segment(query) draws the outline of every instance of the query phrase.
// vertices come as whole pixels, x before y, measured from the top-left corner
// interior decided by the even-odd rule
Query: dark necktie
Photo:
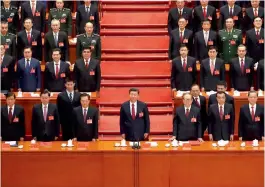
[[[241,71],[243,75],[244,73],[244,61],[245,60],[241,59]]]
[[[183,60],[183,70],[186,71],[186,67],[187,65],[185,57]]]
[[[229,13],[230,17],[233,17],[233,12],[231,7]]]
[[[69,96],[70,101],[72,102],[73,98],[72,93],[70,93]]]
[[[258,17],[258,11],[256,7],[254,10],[254,16],[257,17]]]
[[[59,33],[55,33],[54,38],[55,44],[57,48],[58,46],[58,35],[57,34]]]
[[[195,102],[198,107],[200,107],[200,105],[198,101],[198,98],[195,98]]]
[[[179,11],[179,15],[182,16],[182,10],[180,9]]]
[[[259,39],[260,37],[259,30],[257,30],[256,33],[256,38]]]
[[[256,120],[255,119],[254,106],[250,107],[252,108],[251,113],[252,121]]]
[[[219,113],[221,122],[223,119],[223,108],[224,107],[220,106],[220,110]]]
[[[86,123],[87,110],[88,109],[84,109],[83,118],[84,116],[84,123]]]
[[[203,11],[203,17],[206,18],[206,8],[204,6]]]
[[[135,107],[133,103],[132,106],[132,118],[134,121],[136,116],[135,111]]]
[[[47,106],[44,106],[43,109],[43,116],[45,123],[47,119]]]
[[[189,111],[188,107],[186,110],[185,116],[186,114],[186,117],[188,117],[190,112]]]
[[[85,66],[87,70],[89,65],[89,64],[87,60],[85,60]]]
[[[30,60],[28,58],[26,64],[26,69],[29,69],[30,67]]]
[[[8,118],[10,123],[12,123],[12,115],[13,117],[12,112],[12,107],[9,108]]]
[[[58,63],[54,64],[56,65],[55,76],[56,74],[56,79],[60,78],[59,77],[59,67]]]

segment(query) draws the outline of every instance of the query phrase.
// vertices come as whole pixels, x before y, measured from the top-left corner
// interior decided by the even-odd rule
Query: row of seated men
[[[40,95],[40,103],[34,105],[32,111],[32,118],[31,122],[32,134],[32,138],[38,141],[53,141],[59,139],[60,129],[60,124],[62,129],[62,136],[63,140],[73,139],[79,141],[95,141],[98,137],[98,109],[89,106],[90,98],[89,94],[74,91],[74,81],[67,78],[66,85],[66,91],[59,93],[56,104],[49,103],[50,98],[50,94],[48,90],[44,90]],[[172,140],[186,141],[193,140],[203,141],[204,130],[208,129],[209,139],[214,141],[223,140],[234,140],[235,115],[234,107],[231,103],[234,99],[223,91],[219,91],[215,94],[211,95],[209,99],[210,103],[206,113],[206,98],[200,95],[200,89],[198,85],[192,85],[190,93],[183,94],[183,105],[176,108],[173,124]],[[141,141],[148,140],[150,132],[150,122],[147,104],[138,100],[140,90],[133,88],[129,90],[129,100],[122,104],[120,110],[120,133],[122,138],[128,141]],[[264,140],[264,105],[257,104],[258,94],[254,91],[249,91],[248,96],[249,103],[241,106],[239,115],[238,134],[240,140]],[[23,107],[15,104],[15,94],[9,91],[6,96],[6,101],[7,105],[1,107],[1,138],[5,141],[24,140],[25,132],[25,115]],[[225,90],[225,85],[221,82],[218,86],[218,90]]]

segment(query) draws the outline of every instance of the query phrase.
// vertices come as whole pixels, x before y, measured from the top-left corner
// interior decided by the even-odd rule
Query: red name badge
[[[14,122],[16,123],[19,122],[19,118],[15,117],[13,121]]]
[[[191,122],[197,122],[196,118],[192,117],[194,118],[191,118]]]
[[[2,146],[3,149],[9,149],[10,148],[10,144],[3,143]]]
[[[210,46],[213,45],[213,41],[208,41],[208,45]]]
[[[49,116],[48,119],[50,120],[54,120],[54,116]]]
[[[259,43],[262,44],[264,43],[264,39],[259,39]]]
[[[90,16],[90,20],[94,20],[94,16]]]
[[[212,20],[212,17],[210,16],[207,17],[209,18],[207,19]]]
[[[260,117],[258,116],[255,117],[255,122],[259,122],[260,121]]]
[[[142,111],[140,114],[139,112],[139,117],[143,117],[144,115]]]
[[[219,70],[215,70],[214,73],[215,75],[219,75],[220,74]]]
[[[95,75],[95,72],[94,71],[90,71],[90,75],[93,76]]]
[[[230,119],[230,115],[228,114],[226,115],[225,116],[226,121],[228,119]]]
[[[59,42],[59,47],[64,47],[64,43],[63,42]]]
[[[7,20],[9,23],[13,21],[13,18],[8,18]]]
[[[66,23],[66,19],[64,17],[62,20],[61,18],[61,23]]]
[[[94,50],[94,46],[90,46],[91,49]]]
[[[5,49],[9,49],[9,45],[7,44],[5,44]]]
[[[233,16],[233,20],[238,20],[238,16]]]
[[[246,73],[250,73],[252,71],[249,69],[250,68],[246,69]]]
[[[80,148],[87,148],[88,147],[88,143],[78,142],[77,147]]]
[[[3,72],[6,73],[4,72],[8,72],[8,68],[3,68]]]
[[[32,41],[32,46],[37,46],[37,42],[36,41]]]
[[[189,40],[185,39],[184,38],[183,43],[188,43],[188,41]]]
[[[93,120],[92,122],[92,119],[88,119],[87,122],[87,124],[92,124]]]
[[[65,78],[66,77],[65,73],[61,73],[60,77],[61,75],[61,78]]]
[[[188,70],[188,72],[192,72],[193,71],[192,67],[189,67]]]
[[[40,12],[36,12],[35,15],[36,16],[40,16]]]
[[[237,43],[233,40],[231,40],[230,43],[231,45],[235,45]]]
[[[33,67],[30,72],[30,73],[35,74],[35,69]]]

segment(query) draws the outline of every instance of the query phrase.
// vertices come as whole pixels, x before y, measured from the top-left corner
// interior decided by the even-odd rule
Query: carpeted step
[[[103,36],[149,36],[156,35],[154,36],[161,35],[167,35],[168,32],[166,28],[153,28],[149,29],[143,28],[144,29],[139,28],[125,29],[119,29],[112,28],[108,29],[102,29],[100,35]]]
[[[169,6],[167,5],[136,5],[104,5],[106,6],[102,6],[102,11],[117,11],[121,12],[126,11],[157,11],[167,11],[169,10]]]
[[[107,61],[145,61],[143,60],[150,61],[167,61],[168,59],[168,54],[166,53],[142,53],[130,54],[126,54],[120,53],[122,54],[102,54],[101,59]]]
[[[170,80],[168,79],[152,79],[148,80],[142,79],[137,79],[135,80],[102,80],[101,83],[101,87],[136,87],[170,87]]]
[[[102,0],[102,5],[134,5],[132,4],[141,5],[157,5],[166,4],[170,4],[170,1],[168,0],[157,0],[153,1],[143,0],[145,1],[139,0],[127,0],[123,1],[117,0]]]

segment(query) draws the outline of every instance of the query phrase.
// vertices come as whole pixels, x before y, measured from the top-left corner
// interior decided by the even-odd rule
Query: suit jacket
[[[122,103],[120,110],[120,132],[121,134],[125,134],[125,139],[128,141],[143,141],[144,139],[144,134],[146,133],[150,133],[150,125],[149,112],[147,106],[144,102],[138,101],[137,102],[137,106],[136,117],[134,121],[132,118],[130,106],[130,101],[129,101]]]
[[[243,140],[247,140],[251,141],[255,139],[260,140],[264,137],[264,106],[257,104],[256,103],[256,108],[254,121],[253,121],[251,116],[251,112],[249,108],[249,104],[245,104],[247,105],[243,105],[240,109],[240,112],[238,125],[239,133],[239,137],[242,137]]]
[[[223,120],[220,119],[219,110],[218,104],[215,104],[211,105],[208,112],[209,112],[208,123],[209,121],[208,128],[208,133],[213,135],[213,140],[215,141],[224,140],[228,140],[230,139],[230,135],[234,135],[234,113],[233,106],[230,104],[225,103],[224,106],[223,111],[224,113]]]
[[[188,117],[186,115],[184,106],[181,106],[176,108],[176,113],[174,118],[173,127],[173,136],[176,136],[176,140],[182,141],[195,140],[202,137],[202,127],[201,122],[200,109],[196,107],[192,106],[191,105],[190,111]]]
[[[7,105],[1,107],[1,131],[2,141],[19,141],[21,137],[24,137],[25,135],[25,114],[24,109],[20,106],[15,104],[14,106],[14,110],[11,123],[9,122],[8,111],[9,113]]]
[[[45,6],[42,2],[36,1],[36,4],[35,15],[32,14],[32,10],[30,4],[30,2],[24,2],[21,6],[21,17],[22,27],[23,29],[23,24],[25,19],[27,18],[31,18],[33,21],[33,28],[43,33],[45,32],[45,27],[46,21],[45,23],[46,15],[46,10]]]
[[[33,106],[32,113],[32,119],[31,123],[32,127],[32,137],[37,137],[38,142],[39,141],[43,141],[45,136],[49,137],[44,139],[49,139],[47,140],[52,141],[56,138],[54,137],[59,137],[60,129],[60,123],[59,116],[57,108],[55,104],[49,103],[48,106],[46,123],[43,116],[43,105],[41,104],[36,104]]]
[[[188,47],[190,55],[191,53],[192,55],[193,43],[193,32],[190,30],[186,29],[184,30],[184,34],[182,42],[181,43],[179,30],[178,28],[174,30],[171,33],[169,47],[169,59],[173,60],[175,58],[179,56],[180,56],[180,51],[179,53],[180,47],[183,43],[184,44]]]
[[[27,34],[25,30],[19,32],[17,36],[17,49],[18,53],[17,54],[19,59],[23,58],[23,49],[27,46],[31,46],[32,48],[32,57],[37,59],[40,61],[42,61],[42,39],[40,31],[33,29],[32,28],[31,37],[31,42],[29,43],[27,38]]]
[[[87,14],[85,5],[82,5],[78,7],[76,15],[76,24],[77,34],[81,34],[86,32],[85,31],[84,28],[87,22],[89,22],[93,23],[94,28],[93,32],[98,34],[100,33],[100,29],[99,14],[97,5],[95,5],[91,4],[90,9],[90,10]]]
[[[2,64],[1,65],[1,90],[10,90],[12,87],[13,80],[15,79],[15,73],[14,71],[15,61],[12,57],[8,55],[4,55]]]
[[[208,41],[206,45],[204,38],[204,34],[203,31],[200,31],[195,34],[194,41],[194,55],[196,59],[200,61],[206,58],[208,58],[208,50],[210,46],[217,46],[217,33],[214,31],[210,30],[208,34]]]
[[[200,110],[201,123],[202,129],[202,138],[204,134],[204,132],[207,128],[208,125],[207,120],[208,116],[206,108],[206,98],[203,96],[199,95],[199,106],[196,102],[194,98],[193,99],[192,106],[199,108]]]
[[[259,37],[257,37],[256,33],[254,28],[246,32],[246,43],[248,55],[252,58],[253,58],[254,62],[255,63],[262,59],[264,59],[264,30],[262,27],[260,30]]]
[[[254,66],[253,59],[248,57],[245,57],[244,68],[244,73],[242,73],[240,66],[239,58],[238,57],[232,59],[230,65],[230,70],[231,88],[233,88],[239,91],[247,91],[251,89],[249,88],[253,86],[253,78]]]
[[[53,61],[48,63],[47,63],[45,67],[45,72],[44,79],[45,77],[44,85],[45,83],[45,88],[52,92],[60,92],[64,90],[65,88],[65,79],[68,77],[70,77],[70,71],[69,64],[63,61],[60,61],[59,74],[58,78],[56,78],[56,72],[54,63]]]
[[[216,58],[215,62],[215,66],[213,76],[211,73],[210,63],[210,59],[208,58],[204,60],[203,60],[201,64],[200,71],[200,80],[201,88],[205,88],[206,91],[216,90],[216,86],[219,81],[221,80],[225,80],[225,65],[223,60],[219,58]]]
[[[93,139],[98,139],[98,113],[99,113],[97,108],[89,107],[87,113],[86,117],[86,121],[84,122],[83,110],[81,106],[80,106],[73,109],[73,116],[74,124],[73,122],[75,129],[74,134],[78,141],[90,141]]]
[[[217,100],[217,94],[213,94],[209,96],[208,103],[208,110],[212,104],[216,104],[218,103]],[[225,93],[226,97],[226,101],[224,101],[228,104],[230,104],[234,107],[232,108],[236,108],[233,106],[235,106],[234,99],[233,97]]]
[[[253,7],[250,7],[246,9],[244,20],[245,24],[244,22],[245,27],[245,31],[250,30],[252,27],[253,29],[253,22],[255,18],[254,14]],[[262,22],[264,22],[264,9],[263,7],[259,6],[258,11],[258,17],[262,18],[263,21]],[[264,27],[264,23],[262,25],[262,27]]]
[[[90,58],[90,60],[88,68],[85,67],[84,59],[78,59],[75,64],[74,70],[74,74],[76,82],[76,86],[80,92],[93,92],[98,91],[100,90],[101,76],[101,70],[100,65],[98,60]]]
[[[60,48],[61,52],[61,60],[64,61],[69,61],[69,46],[68,37],[66,33],[62,31],[59,31],[58,38],[58,43],[56,46],[54,38],[53,33],[51,30],[50,32],[46,33],[44,41],[44,48],[45,58],[45,62],[49,62],[52,61],[52,50],[55,48]]]
[[[264,59],[263,59],[259,61],[257,71],[257,88],[263,90],[264,90]]]
[[[186,65],[187,63],[186,70],[184,71],[181,60],[181,57],[179,57],[175,58],[172,62],[171,75],[171,87],[172,89],[177,88],[175,89],[185,91],[190,90],[191,86],[196,82],[196,62],[195,58],[189,56],[188,55]]]
[[[30,64],[30,68],[27,69],[26,66],[25,58],[22,58],[22,59],[18,61],[17,69],[18,79],[18,88],[22,88],[20,89],[24,92],[34,92],[37,90],[35,89],[41,88],[41,72],[40,63],[37,59],[33,58],[31,58]]]
[[[184,7],[183,10],[182,15],[179,14],[178,8],[171,8],[168,14],[168,33],[170,34],[172,30],[176,29],[177,27],[178,29],[178,21],[180,17],[184,17],[188,22],[187,26],[186,27],[187,29],[192,30],[193,30],[192,23],[192,9],[187,7]]]
[[[234,28],[241,29],[242,29],[243,15],[241,7],[237,5],[234,5],[234,7],[232,17],[234,21],[235,25],[234,24]],[[225,23],[226,19],[230,18],[231,17],[229,11],[230,11],[229,8],[231,8],[227,5],[225,5],[220,8],[220,10],[219,25],[219,29],[224,29],[225,27]]]

